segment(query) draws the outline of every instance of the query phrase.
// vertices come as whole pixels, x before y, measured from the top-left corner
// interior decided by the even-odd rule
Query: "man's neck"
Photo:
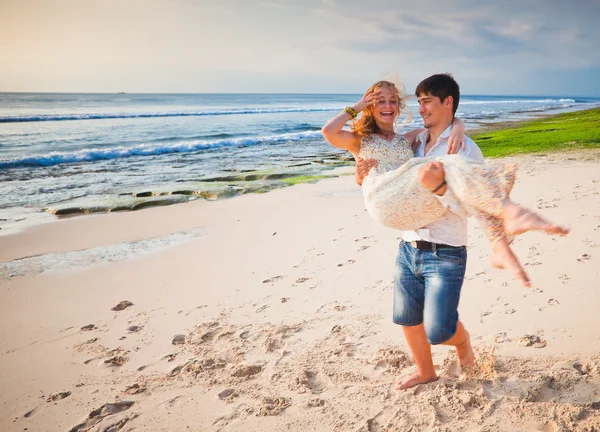
[[[429,132],[428,138],[425,149],[425,154],[435,145],[442,133],[452,124],[451,120],[449,123],[441,123],[432,127],[428,128],[428,134]]]

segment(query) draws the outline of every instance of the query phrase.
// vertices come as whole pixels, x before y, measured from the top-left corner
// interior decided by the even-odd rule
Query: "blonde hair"
[[[351,130],[360,137],[364,137],[369,136],[380,131],[373,114],[373,106],[370,105],[361,111],[361,116],[353,121],[351,126]],[[412,113],[405,103],[407,96],[404,87],[399,83],[397,84],[391,81],[385,80],[379,80],[368,88],[367,93],[373,92],[382,88],[389,88],[399,100],[399,116],[404,113],[406,117],[405,121],[412,121]],[[394,130],[396,130],[397,123],[394,123]]]

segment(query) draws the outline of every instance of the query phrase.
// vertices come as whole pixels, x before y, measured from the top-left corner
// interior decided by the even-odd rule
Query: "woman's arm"
[[[360,152],[360,137],[354,133],[342,129],[344,126],[352,117],[349,113],[343,111],[330,119],[323,127],[321,131],[323,136],[332,146],[350,151],[351,152],[356,155]],[[374,103],[380,92],[365,93],[362,99],[356,104],[352,108],[358,113],[368,106]]]
[[[404,136],[408,141],[410,144],[413,151],[414,153],[419,144],[417,137],[419,134],[425,130],[425,128],[419,128],[410,131],[405,134]]]
[[[454,154],[458,153],[461,148],[465,149],[465,134],[464,134],[466,127],[463,121],[459,118],[455,117],[452,124],[453,126],[452,131],[448,139],[448,154]]]

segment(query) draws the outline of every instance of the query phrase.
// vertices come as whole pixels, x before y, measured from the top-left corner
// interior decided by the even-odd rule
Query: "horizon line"
[[[69,95],[237,95],[241,94],[244,95],[360,95],[364,92],[351,93],[353,92],[91,92],[35,91],[0,91],[0,94],[46,94]],[[503,94],[479,93],[461,93],[461,96],[481,96],[504,97],[518,96],[523,97],[573,97],[596,98],[600,98],[600,95],[566,94],[511,94],[507,93]],[[408,97],[415,96],[408,93]]]

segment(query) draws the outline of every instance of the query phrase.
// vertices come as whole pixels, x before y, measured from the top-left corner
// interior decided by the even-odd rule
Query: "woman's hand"
[[[455,117],[455,118],[452,124],[453,126],[452,131],[448,139],[448,154],[454,154],[458,153],[461,148],[465,149],[465,136],[464,134],[465,130],[465,126],[464,122],[460,119]]]
[[[368,106],[374,104],[377,100],[377,99],[381,94],[381,90],[376,90],[378,91],[368,91],[364,94],[362,98],[353,108],[358,112],[360,112]]]

